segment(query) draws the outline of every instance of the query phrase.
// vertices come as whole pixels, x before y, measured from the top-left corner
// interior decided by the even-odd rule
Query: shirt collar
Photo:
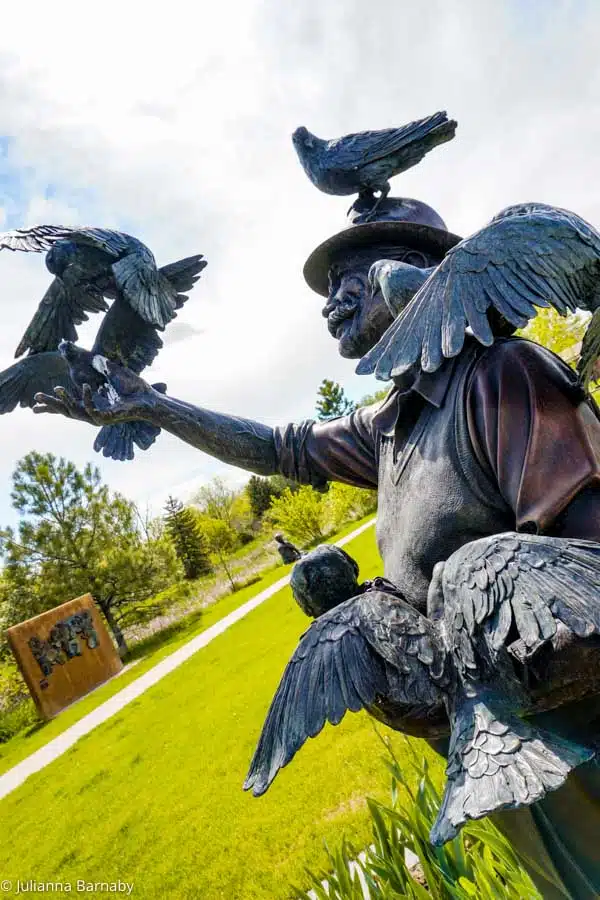
[[[445,361],[436,372],[430,373],[423,372],[420,367],[415,377],[414,369],[404,375],[394,379],[394,385],[388,394],[381,403],[380,407],[372,418],[373,427],[380,433],[389,437],[394,434],[402,400],[415,393],[420,395],[425,401],[437,408],[441,408],[444,402],[456,363],[456,357]]]

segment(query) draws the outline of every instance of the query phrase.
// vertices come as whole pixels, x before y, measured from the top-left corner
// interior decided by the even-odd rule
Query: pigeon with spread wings
[[[36,353],[55,350],[61,340],[77,341],[76,326],[87,320],[88,313],[105,312],[108,308],[105,298],[113,299],[118,295],[146,322],[162,330],[175,315],[177,307],[177,289],[163,269],[158,269],[154,257],[149,248],[136,238],[121,232],[88,226],[77,227],[41,225],[26,229],[17,229],[0,234],[0,249],[29,252],[46,252],[46,266],[55,277],[45,294],[15,353],[17,357],[27,352]]]
[[[483,817],[495,811],[529,805],[562,785],[572,769],[594,757],[594,750],[528,722],[519,714],[531,711],[531,697],[516,676],[512,659],[525,664],[556,635],[558,623],[580,639],[600,635],[600,544],[510,533],[477,540],[460,548],[446,562],[437,564],[431,584],[426,618],[378,579],[365,592],[329,608],[330,598],[318,577],[300,579],[304,586],[311,581],[319,587],[308,602],[304,594],[298,601],[317,616],[290,660],[272,702],[244,786],[258,796],[266,791],[281,768],[288,764],[309,737],[315,737],[327,722],[337,725],[347,711],[364,710],[399,731],[410,716],[423,717],[429,708],[434,718],[441,704],[446,706],[451,732],[447,779],[442,805],[430,839],[439,845],[454,837],[466,821]],[[308,554],[295,568],[323,565],[319,557]]]
[[[113,400],[123,380],[138,375],[154,361],[163,344],[157,326],[145,321],[119,291],[103,319],[91,352],[79,349],[69,340],[61,341],[60,348],[33,352],[0,373],[0,414],[11,412],[17,405],[34,408],[37,394],[52,395],[55,388],[62,387],[74,400],[81,400],[83,384],[89,384],[92,390],[94,403],[103,408]],[[101,427],[93,448],[114,459],[133,459],[135,445],[144,450],[151,446],[160,430],[149,423],[134,421]],[[184,292],[191,290],[206,264],[201,254],[164,266],[159,270],[161,278],[169,283],[176,310],[180,309],[189,297]],[[155,389],[165,391],[165,385],[154,385]]]
[[[578,370],[584,385],[593,378],[594,366],[600,355],[600,234],[588,223],[572,212],[539,203],[529,203],[509,207],[494,217],[487,226],[454,246],[434,270],[422,270],[421,285],[411,276],[416,291],[406,306],[407,265],[388,260],[375,263],[370,273],[371,287],[381,290],[390,308],[399,311],[398,316],[380,340],[360,362],[357,371],[361,374],[373,373],[382,381],[400,375],[417,363],[426,372],[436,371],[445,359],[458,355],[463,347],[466,329],[470,329],[479,342],[487,346],[493,343],[496,322],[513,330],[524,327],[536,314],[536,307],[552,307],[562,315],[581,309],[593,313],[584,338]]]

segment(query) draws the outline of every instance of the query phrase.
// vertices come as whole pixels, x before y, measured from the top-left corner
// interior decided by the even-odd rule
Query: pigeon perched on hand
[[[87,226],[77,227],[43,225],[25,229],[18,229],[0,234],[0,249],[30,252],[47,252],[46,266],[55,277],[44,296],[15,353],[17,357],[27,352],[36,353],[55,350],[61,340],[77,341],[75,326],[87,320],[87,313],[105,312],[108,308],[105,298],[114,299],[118,293],[144,321],[162,330],[175,315],[177,307],[177,291],[163,270],[157,269],[153,254],[140,240],[121,232]]]
[[[454,137],[457,123],[448,119],[445,112],[438,112],[430,117],[396,128],[350,134],[334,140],[326,140],[316,137],[304,127],[299,127],[293,134],[292,139],[302,167],[314,185],[326,194],[347,195],[358,193],[361,198],[374,198],[374,192],[379,191],[380,195],[371,212],[371,216],[380,202],[386,197],[390,189],[389,179],[419,163],[430,150]]]
[[[11,412],[18,405],[32,408],[37,405],[36,395],[42,394],[52,396],[55,388],[64,388],[64,396],[80,408],[80,418],[85,418],[83,386],[88,383],[94,405],[101,410],[117,402],[122,393],[129,393],[132,387],[131,381],[152,364],[163,344],[158,332],[158,325],[148,324],[117,289],[116,298],[103,319],[91,352],[80,349],[70,340],[61,341],[60,349],[30,350],[30,354],[0,373],[0,414]],[[133,459],[135,445],[146,451],[161,430],[146,422],[132,421],[101,427],[93,448],[116,460]],[[159,271],[161,280],[168,281],[170,294],[174,297],[175,310],[181,308],[188,298],[183,292],[192,288],[206,264],[201,254],[164,266]],[[73,308],[65,306],[54,320],[63,322],[67,334],[74,331],[73,320],[68,314]],[[152,386],[163,394],[167,387],[161,384]]]

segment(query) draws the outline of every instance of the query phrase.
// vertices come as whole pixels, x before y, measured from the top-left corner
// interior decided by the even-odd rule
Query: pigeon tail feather
[[[134,444],[142,450],[147,450],[153,444],[161,429],[142,420],[112,425],[106,425],[101,428],[94,443],[94,450],[101,453],[106,457],[121,461],[129,460],[134,458]]]
[[[563,785],[571,770],[594,757],[594,751],[537,727],[509,712],[504,702],[481,693],[473,698],[464,700],[454,717],[448,766],[446,772],[448,778],[439,812],[430,834],[432,845],[439,846],[454,838],[467,821],[482,818],[501,809],[514,809],[532,804]]]

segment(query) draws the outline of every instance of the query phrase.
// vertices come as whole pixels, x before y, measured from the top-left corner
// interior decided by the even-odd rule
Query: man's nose
[[[325,306],[323,307],[322,312],[323,317],[327,318],[333,310],[343,302],[345,298],[345,292],[341,287],[336,291],[331,293],[328,298]]]

